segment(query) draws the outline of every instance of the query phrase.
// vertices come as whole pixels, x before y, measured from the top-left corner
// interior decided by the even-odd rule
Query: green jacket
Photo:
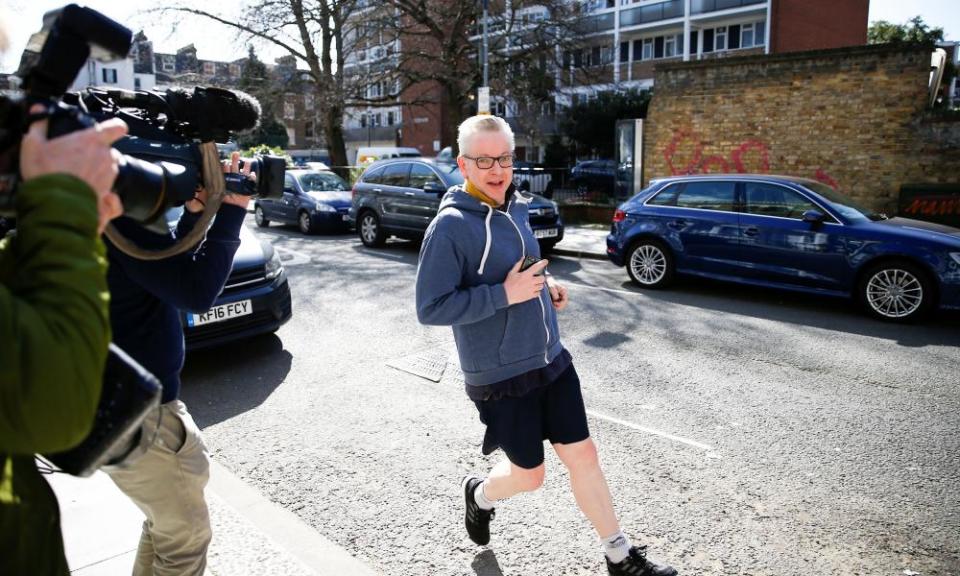
[[[52,490],[36,469],[33,454],[63,450],[79,443],[90,431],[99,397],[103,369],[110,337],[104,248],[97,235],[97,206],[94,192],[80,180],[63,174],[36,178],[22,185],[17,196],[17,234],[0,242],[0,574],[68,574],[60,530],[58,505]]]

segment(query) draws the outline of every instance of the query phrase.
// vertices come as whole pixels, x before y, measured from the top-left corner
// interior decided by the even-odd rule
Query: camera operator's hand
[[[225,161],[223,167],[224,173],[241,173],[251,180],[256,181],[256,173],[251,173],[251,163],[247,162],[242,171],[239,167],[240,156],[239,152],[233,152],[229,163]],[[250,201],[250,197],[239,194],[228,193],[224,195],[223,204],[231,204],[246,209]]]
[[[119,197],[111,190],[118,171],[119,152],[111,148],[111,144],[127,133],[127,126],[121,119],[111,119],[86,130],[71,133],[51,140],[47,138],[48,120],[41,120],[33,123],[24,137],[21,148],[20,169],[24,181],[47,174],[66,173],[77,177],[89,185],[98,196],[99,228],[101,232],[110,220],[122,214],[123,208]],[[43,107],[35,104],[30,113],[42,113]]]

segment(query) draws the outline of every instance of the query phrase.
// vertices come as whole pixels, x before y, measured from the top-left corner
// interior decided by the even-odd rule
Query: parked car
[[[277,199],[268,199],[258,198],[254,204],[255,223],[260,227],[268,227],[272,221],[297,225],[302,233],[309,234],[320,231],[329,232],[345,232],[349,230],[348,214],[351,204],[351,197],[347,183],[333,172],[304,169],[287,169],[285,178],[283,196]]]
[[[890,321],[913,321],[935,307],[960,308],[960,229],[919,221],[876,214],[820,182],[783,176],[708,175],[669,178],[656,181],[617,209],[607,241],[608,256],[617,266],[625,266],[632,281],[644,288],[666,287],[678,273],[748,284],[857,299],[871,316]]]
[[[577,162],[570,170],[570,186],[577,191],[580,196],[585,199],[591,199],[596,196],[612,196],[615,190],[618,164],[613,160],[588,160]]]
[[[447,189],[464,182],[457,165],[426,158],[400,158],[376,162],[366,169],[354,186],[350,218],[355,224],[361,241],[368,247],[382,246],[389,235],[411,239],[421,238],[439,209],[440,202]],[[564,229],[557,204],[540,196],[532,195],[533,200],[529,206],[530,221],[534,234],[540,240],[542,251],[548,251],[563,238]]]
[[[240,236],[240,245],[234,257],[230,274],[221,293],[211,309],[201,314],[181,312],[180,319],[184,332],[186,349],[190,351],[223,344],[261,334],[274,332],[292,317],[291,295],[287,278],[279,258],[271,244],[259,240],[249,228],[242,226]],[[170,227],[175,227],[183,208],[174,208],[167,212],[167,220]]]

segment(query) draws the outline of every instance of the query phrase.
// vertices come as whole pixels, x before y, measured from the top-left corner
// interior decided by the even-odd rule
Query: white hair
[[[491,115],[477,115],[466,119],[459,125],[457,142],[459,151],[459,155],[463,156],[468,149],[468,144],[474,135],[479,132],[501,132],[506,135],[509,143],[510,151],[513,152],[515,145],[515,139],[513,131],[507,122],[499,117]]]

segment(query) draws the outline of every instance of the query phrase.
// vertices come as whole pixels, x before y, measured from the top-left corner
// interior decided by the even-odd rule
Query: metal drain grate
[[[403,357],[386,362],[387,366],[439,383],[443,376],[447,364],[449,353],[446,351],[435,351],[433,352],[424,352]]]

